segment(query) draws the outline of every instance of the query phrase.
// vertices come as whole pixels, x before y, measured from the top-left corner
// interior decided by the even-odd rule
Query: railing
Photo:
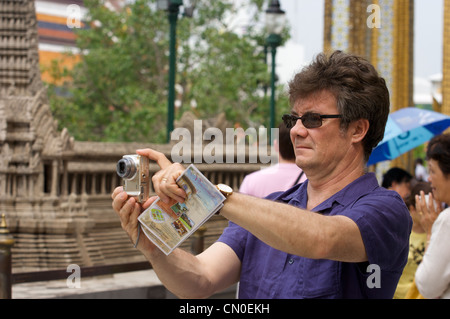
[[[121,264],[109,265],[105,265],[85,267],[80,267],[80,272],[83,277],[90,277],[106,275],[144,270],[150,269],[152,268],[149,262],[143,261],[145,262],[140,262]],[[46,271],[30,272],[16,273],[12,274],[12,284],[26,283],[43,281],[67,279],[70,274],[66,269],[61,269],[57,270],[50,270]]]

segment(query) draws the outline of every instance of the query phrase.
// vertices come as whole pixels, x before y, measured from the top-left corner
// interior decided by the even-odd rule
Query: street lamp
[[[265,11],[266,15],[266,28],[269,35],[266,39],[266,43],[271,49],[272,62],[271,81],[271,89],[270,112],[270,128],[275,128],[275,79],[276,51],[282,40],[281,33],[285,25],[285,12],[280,9],[280,5],[278,0],[272,0],[267,10]],[[272,144],[272,137],[271,139],[270,139]]]
[[[174,128],[174,110],[175,92],[176,54],[176,30],[177,22],[179,11],[179,7],[183,4],[183,0],[157,0],[157,8],[160,10],[164,10],[168,12],[168,18],[170,26],[169,63],[169,74],[168,97],[168,107],[167,130],[167,142],[170,142],[170,135]]]

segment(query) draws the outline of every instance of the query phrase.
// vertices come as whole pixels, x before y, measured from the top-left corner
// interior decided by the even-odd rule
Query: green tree
[[[65,90],[69,96],[56,95],[54,90],[50,90],[51,107],[62,128],[67,127],[77,140],[118,141],[135,141],[161,143],[165,142],[167,107],[168,43],[169,27],[166,13],[156,10],[155,0],[136,0],[117,13],[106,8],[100,0],[87,0],[85,4],[89,12],[86,23],[89,27],[78,31],[77,45],[81,52],[81,60],[70,72],[66,70],[63,74],[54,71],[54,76],[68,76],[73,80],[66,83]],[[268,125],[269,109],[269,96],[263,93],[263,87],[269,85],[270,75],[264,59],[264,34],[260,23],[263,0],[251,0],[251,8],[254,16],[243,34],[238,34],[233,26],[238,8],[232,0],[216,1],[196,0],[193,18],[179,17],[177,32],[177,99],[180,105],[175,112],[178,119],[185,110],[193,111],[199,118],[213,117],[224,111],[229,121],[241,123],[242,127]],[[288,107],[284,95],[279,95],[278,103],[279,115]]]

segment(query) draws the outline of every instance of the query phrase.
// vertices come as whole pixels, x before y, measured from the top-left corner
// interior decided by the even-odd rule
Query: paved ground
[[[80,283],[80,288],[68,288],[66,280],[57,280],[44,282],[24,283],[12,285],[12,299],[41,299],[64,298],[159,298],[166,298],[166,290],[161,284],[153,270],[140,271],[88,278],[81,278]]]
[[[172,299],[176,297],[166,290],[161,284],[153,270],[140,271],[116,274],[112,275],[81,279],[80,284],[80,288],[68,288],[66,280],[57,280],[44,282],[24,283],[12,285],[12,298],[15,299]],[[224,298],[233,299],[235,296],[235,286],[211,298]]]

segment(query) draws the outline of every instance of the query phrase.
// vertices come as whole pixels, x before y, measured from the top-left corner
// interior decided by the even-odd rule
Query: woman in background
[[[427,234],[427,240],[425,254],[422,261],[417,269],[415,277],[415,282],[420,293],[427,299],[437,298],[450,299],[450,251],[449,247],[450,239],[450,207],[441,212],[442,205],[440,202],[446,203],[447,208],[450,202],[450,134],[443,134],[433,138],[429,143],[427,151],[427,155],[429,167],[429,181],[432,187],[432,191],[429,195],[428,202],[423,191],[420,196],[416,196],[416,208],[419,213],[422,226]],[[433,198],[438,202],[434,203]]]
[[[410,244],[407,264],[406,265],[401,276],[394,295],[394,299],[412,298],[407,296],[407,294],[413,285],[415,274],[418,266],[422,261],[425,250],[425,245],[427,241],[427,234],[420,222],[420,216],[416,209],[415,197],[422,191],[426,194],[429,194],[432,190],[430,183],[421,181],[415,184],[411,191],[411,194],[405,199],[405,203],[409,209],[413,222],[410,238]]]

